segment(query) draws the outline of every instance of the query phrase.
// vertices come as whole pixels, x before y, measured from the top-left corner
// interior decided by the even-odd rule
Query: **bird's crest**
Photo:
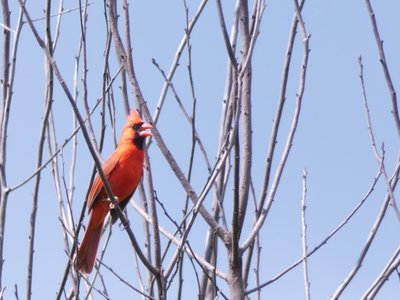
[[[132,124],[138,124],[143,123],[143,121],[135,109],[131,109],[130,113],[127,118],[127,123]]]

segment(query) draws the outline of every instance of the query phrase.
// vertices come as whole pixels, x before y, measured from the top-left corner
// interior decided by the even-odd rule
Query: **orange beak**
[[[139,135],[142,137],[147,137],[152,136],[152,133],[148,131],[145,130],[153,128],[152,127],[152,125],[145,123],[141,126]]]

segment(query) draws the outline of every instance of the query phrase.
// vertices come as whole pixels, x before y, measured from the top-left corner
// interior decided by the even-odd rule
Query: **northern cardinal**
[[[107,160],[102,167],[104,173],[113,192],[119,203],[121,209],[124,209],[135,190],[142,176],[144,155],[143,146],[145,138],[152,135],[147,129],[152,129],[151,125],[145,124],[136,111],[132,109],[127,118],[127,121],[122,131],[118,146]],[[83,273],[91,273],[96,259],[96,255],[103,229],[104,221],[110,209],[111,204],[101,178],[97,175],[90,190],[87,200],[87,205],[90,216],[84,235],[77,254],[78,268]],[[111,213],[113,222],[117,220],[116,212],[111,209]]]

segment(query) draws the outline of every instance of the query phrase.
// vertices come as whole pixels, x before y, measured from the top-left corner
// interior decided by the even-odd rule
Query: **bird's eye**
[[[131,125],[131,128],[136,131],[138,131],[140,129],[141,125],[142,124],[135,124]]]

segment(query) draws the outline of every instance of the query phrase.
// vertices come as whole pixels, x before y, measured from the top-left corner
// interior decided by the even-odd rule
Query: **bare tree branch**
[[[136,292],[140,294],[146,298],[147,299],[157,299],[149,295],[144,293],[138,289],[133,286],[122,277],[115,272],[112,268],[107,265],[102,261],[100,261],[98,262],[115,276],[122,282]]]
[[[384,167],[384,152],[380,156],[376,147],[374,135],[371,122],[365,88],[363,73],[363,66],[361,58],[359,58],[360,74],[360,78],[365,109],[366,113],[368,128],[372,146],[386,183],[388,187],[388,192],[380,212],[371,230],[366,242],[354,267],[347,276],[342,283],[337,289],[331,299],[338,299],[351,281],[352,281],[359,270],[374,239],[382,221],[385,215],[388,204],[391,203],[399,220],[400,214],[397,208],[393,194],[393,191],[396,186],[398,180],[400,165],[400,161],[398,161],[396,169],[391,179],[388,178]]]
[[[361,299],[370,300],[375,299],[375,298],[377,294],[380,290],[385,282],[389,279],[389,276],[397,269],[400,264],[400,248],[397,248],[395,252],[391,258],[388,262],[383,271],[379,275],[374,282],[364,294],[361,298]]]
[[[139,86],[133,69],[130,69],[130,65],[126,61],[127,57],[115,23],[116,17],[115,13],[113,10],[113,0],[110,0],[108,7],[109,9],[111,28],[114,40],[114,43],[127,71],[136,96],[137,105],[139,109],[141,109],[145,117],[153,126],[152,133],[158,144],[160,149],[168,162],[171,168],[175,173],[178,179],[196,206],[199,205],[198,210],[209,225],[214,230],[215,230],[220,238],[228,242],[227,234],[218,224],[201,204],[201,201],[188,181],[170,152],[166,146],[157,128],[152,120],[147,106]]]
[[[363,99],[367,122],[369,135],[370,137],[373,150],[378,163],[381,166],[383,175],[386,183],[391,200],[391,206],[392,206],[397,218],[400,223],[400,212],[396,203],[394,195],[386,170],[384,162],[384,147],[382,144],[382,155],[379,154],[376,144],[375,137],[372,126],[372,120],[371,122],[370,112],[366,92],[364,80],[363,65],[361,55],[358,60],[360,69],[360,75],[359,75],[361,83]]]
[[[2,87],[2,104],[0,107],[0,187],[0,294],[4,291],[2,280],[3,276],[4,251],[4,246],[6,215],[7,204],[8,196],[10,191],[7,184],[6,171],[6,164],[7,140],[8,126],[13,92],[13,87],[17,60],[16,59],[17,53],[23,22],[22,9],[19,14],[13,42],[10,62],[10,31],[6,30],[3,31],[2,65],[1,81]],[[3,22],[6,27],[10,27],[10,12],[7,0],[1,0],[2,10]]]
[[[154,269],[152,265],[148,263],[146,258],[141,251],[139,246],[126,218],[119,206],[117,201],[114,196],[102,169],[100,160],[92,144],[87,130],[84,124],[83,119],[77,107],[73,97],[60,73],[56,63],[43,42],[31,20],[30,16],[22,0],[18,0],[30,27],[39,45],[45,53],[54,71],[54,73],[59,81],[71,105],[79,123],[87,145],[96,165],[98,173],[103,182],[106,191],[114,206],[118,216],[124,225],[130,239],[145,266],[156,275],[158,271]]]
[[[177,240],[174,236],[161,226],[159,226],[160,233],[161,233],[170,240],[177,246],[182,248],[188,256],[194,258],[197,262],[201,263],[202,267],[217,274],[217,276],[226,281],[227,279],[227,274],[224,273],[217,269],[213,266],[207,262],[200,256],[194,253],[186,246],[182,240]],[[144,212],[142,208],[139,207],[136,203],[131,201],[130,203],[135,209],[147,222],[151,224],[152,222],[151,218]]]
[[[157,124],[158,119],[162,109],[169,86],[169,82],[171,82],[177,68],[179,64],[179,61],[183,52],[184,48],[187,44],[187,34],[191,35],[190,34],[197,22],[203,11],[206,4],[207,4],[208,0],[202,0],[198,7],[198,8],[194,16],[191,20],[188,25],[185,33],[179,45],[167,76],[168,81],[165,81],[156,107],[156,110],[153,116],[153,120],[154,124]],[[147,144],[150,145],[152,139],[148,139]]]
[[[304,278],[305,294],[305,298],[306,300],[310,300],[310,285],[308,269],[308,263],[307,254],[308,252],[307,247],[308,249],[307,242],[307,226],[305,213],[306,209],[306,205],[307,185],[307,171],[305,168],[303,171],[303,188],[301,200],[301,209],[302,231],[302,239],[303,261],[303,272]]]
[[[381,175],[381,171],[379,167],[379,173],[375,176],[371,185],[366,193],[359,203],[356,206],[344,219],[334,230],[307,254],[307,259],[314,254],[322,247],[328,243],[340,230],[344,228],[360,209],[371,195],[374,190],[377,183]],[[304,259],[304,256],[278,274],[271,279],[256,287],[246,291],[246,294],[250,294],[255,292],[275,282],[302,263]],[[397,168],[400,169],[400,164]]]
[[[29,241],[28,254],[27,279],[27,284],[26,299],[31,299],[32,294],[33,266],[35,236],[36,220],[39,194],[40,178],[41,173],[37,173],[36,177],[33,195],[31,216],[30,217]],[[53,94],[53,73],[50,65],[46,63],[46,84],[47,82],[45,100],[45,110],[40,132],[36,167],[38,168],[42,165],[43,153],[46,136],[46,130],[48,123],[48,119],[51,111]],[[46,14],[46,42],[47,48],[50,54],[53,55],[52,42],[50,30],[50,21],[51,1],[46,1],[46,6],[45,10]]]
[[[380,36],[375,16],[370,0],[364,0],[370,17],[372,28],[377,46],[379,53],[380,60],[385,78],[391,97],[392,108],[392,112],[399,137],[400,135],[400,119],[397,100],[397,96],[391,77],[387,63],[385,53],[383,47],[383,41]]]
[[[287,139],[285,147],[275,175],[267,201],[260,212],[260,216],[254,226],[251,232],[241,247],[241,251],[245,251],[253,242],[257,234],[261,228],[270,209],[273,201],[288,157],[290,152],[297,126],[300,114],[302,101],[305,87],[306,74],[307,70],[309,53],[309,36],[306,31],[304,23],[301,16],[300,7],[295,0],[296,17],[300,25],[303,39],[303,59],[301,67],[298,94],[297,92],[295,111],[293,116],[292,123]]]

